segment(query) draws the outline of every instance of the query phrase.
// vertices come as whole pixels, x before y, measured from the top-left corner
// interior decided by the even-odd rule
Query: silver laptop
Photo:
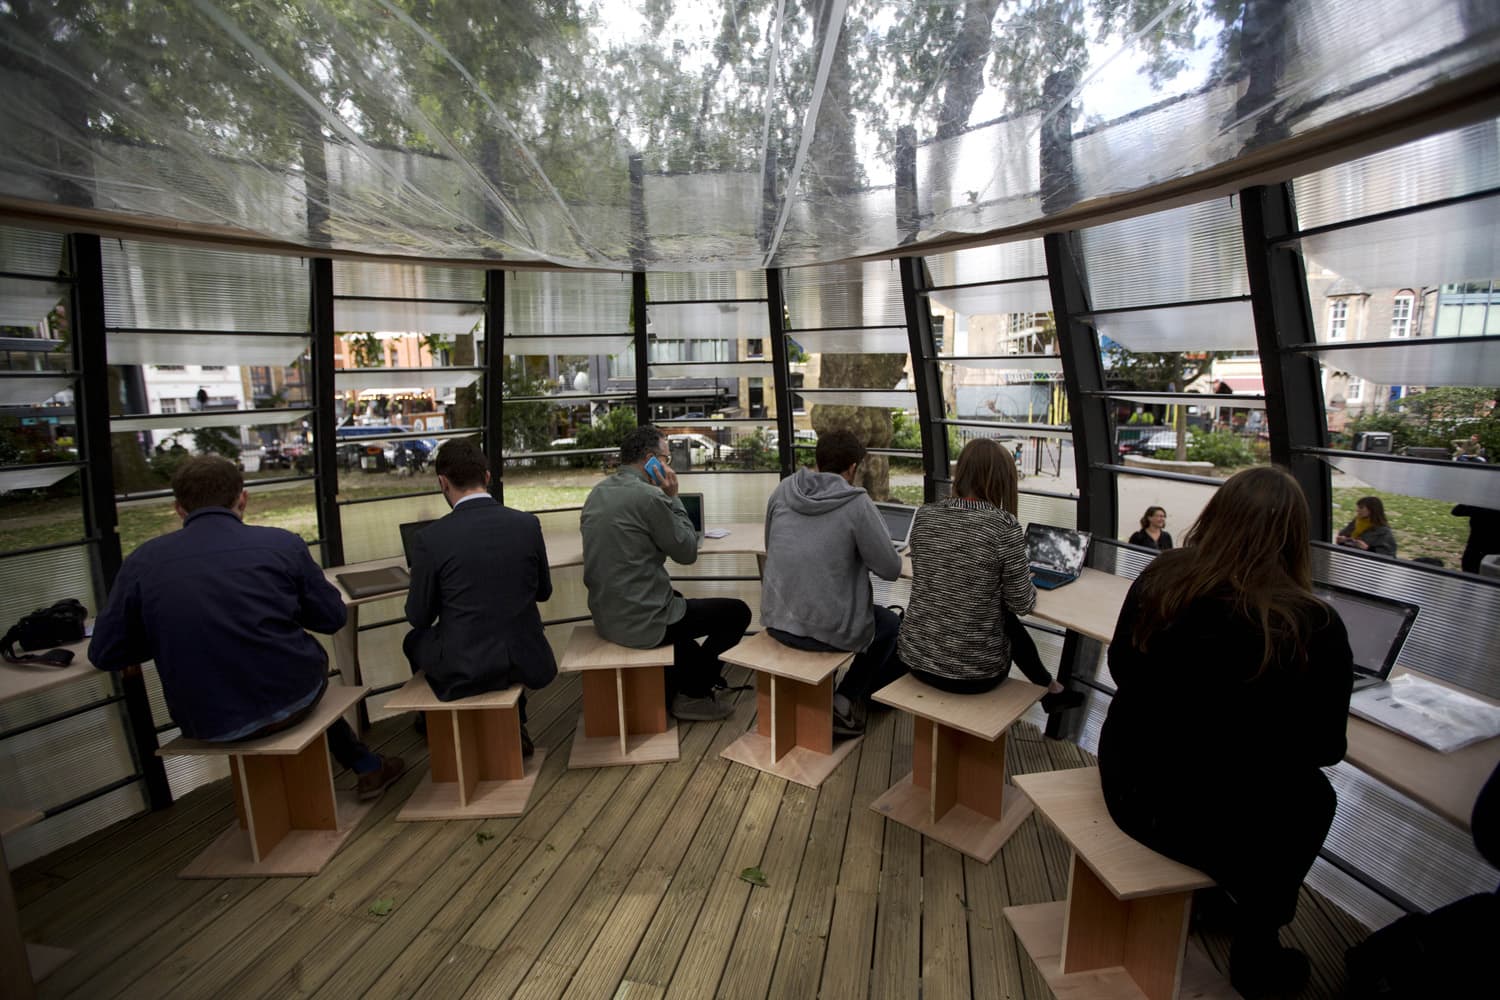
[[[704,537],[704,512],[703,507],[704,493],[679,493],[678,498],[682,503],[694,527],[698,541],[702,541]]]
[[[1383,683],[1387,680],[1418,614],[1419,606],[1410,603],[1324,583],[1314,583],[1314,593],[1337,611],[1346,628],[1353,657],[1355,678],[1352,690],[1357,691]]]
[[[1036,523],[1027,525],[1026,539],[1028,558],[1034,585],[1041,589],[1054,589],[1076,580],[1080,576],[1091,537],[1089,532]]]
[[[909,544],[910,535],[917,507],[911,505],[891,502],[876,502],[875,505],[885,525],[894,548],[898,551],[905,551]]]

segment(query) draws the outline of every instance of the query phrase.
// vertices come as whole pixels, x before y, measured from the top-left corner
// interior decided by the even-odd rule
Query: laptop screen
[[[1029,561],[1032,567],[1072,576],[1080,575],[1083,566],[1090,537],[1087,532],[1036,523],[1027,525],[1026,541]]]
[[[682,503],[692,523],[696,533],[701,537],[704,531],[703,510],[704,493],[679,493],[678,498]]]
[[[404,554],[409,568],[412,564],[415,537],[423,529],[433,523],[433,519],[402,523],[399,526]]]
[[[909,505],[885,502],[877,502],[875,505],[887,529],[891,541],[898,546],[905,546],[908,542],[917,507]]]
[[[1347,630],[1356,671],[1384,678],[1389,675],[1419,611],[1418,605],[1322,583],[1314,583],[1314,593],[1337,611]]]

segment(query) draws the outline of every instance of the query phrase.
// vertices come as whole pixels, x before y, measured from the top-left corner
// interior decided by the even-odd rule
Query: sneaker
[[[522,755],[525,760],[534,757],[535,747],[524,723],[520,728],[520,738],[522,750]]]
[[[731,706],[721,703],[711,691],[709,695],[698,697],[690,697],[681,693],[674,696],[670,710],[672,715],[681,721],[718,721],[729,717],[734,710]]]
[[[400,778],[405,770],[405,763],[402,758],[381,755],[381,765],[377,770],[358,776],[356,790],[359,800],[368,801],[379,797],[386,788]]]
[[[861,700],[855,699],[849,701],[849,707],[847,712],[842,711],[835,705],[833,716],[833,736],[840,738],[849,738],[861,736],[865,733],[867,720],[867,704]]]

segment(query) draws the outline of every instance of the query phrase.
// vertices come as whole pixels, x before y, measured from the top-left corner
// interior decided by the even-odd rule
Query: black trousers
[[[438,635],[437,628],[412,628],[403,639],[403,650],[413,674],[423,670],[428,672],[429,682],[440,700],[448,701],[509,687],[512,682],[510,674],[504,675],[502,683],[496,683],[495,679],[478,682],[471,680],[445,690],[432,682],[432,671],[440,665]],[[518,700],[519,721],[523,727],[527,722],[527,697],[524,688]]]
[[[674,664],[665,671],[667,702],[678,692],[688,697],[703,697],[711,694],[720,676],[720,656],[742,639],[751,619],[751,611],[746,603],[737,599],[709,598],[686,600],[687,610],[682,618],[668,626],[659,646],[672,645],[674,649]]]
[[[873,610],[875,625],[875,634],[868,648],[856,654],[836,691],[851,701],[868,701],[873,693],[898,679],[908,671],[896,653],[896,646],[901,620],[899,615],[887,608],[876,606]],[[818,640],[772,628],[766,631],[780,643],[798,649],[823,652],[840,650]]]

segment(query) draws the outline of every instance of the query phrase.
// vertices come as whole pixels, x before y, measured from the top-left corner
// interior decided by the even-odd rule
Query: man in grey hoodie
[[[769,634],[782,643],[799,649],[853,651],[857,653],[834,697],[834,730],[838,736],[862,734],[870,695],[905,672],[894,650],[901,620],[894,612],[874,605],[869,572],[891,581],[898,577],[903,563],[868,492],[851,484],[866,450],[852,432],[834,431],[820,437],[816,450],[817,471],[804,467],[780,483],[768,502],[765,526],[766,556],[762,585],[761,618]]]

